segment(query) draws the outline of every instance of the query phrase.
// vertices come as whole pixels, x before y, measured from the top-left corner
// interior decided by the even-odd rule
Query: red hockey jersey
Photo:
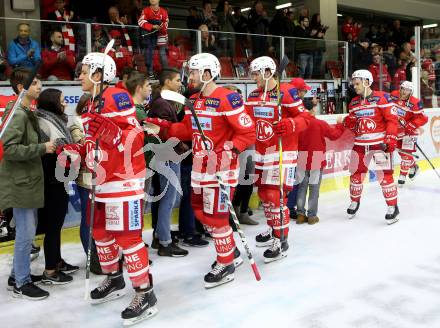
[[[160,26],[158,33],[159,36],[165,36],[168,34],[167,31],[169,21],[168,14],[167,10],[161,7],[156,11],[151,8],[151,6],[147,6],[149,7],[144,8],[140,17],[139,16],[138,24],[141,28],[149,32],[151,32],[154,24]]]
[[[101,115],[111,119],[122,131],[122,140],[120,146],[111,148],[101,142],[99,145],[100,151],[99,162],[97,172],[96,201],[101,202],[118,202],[142,199],[144,195],[144,182],[146,174],[146,168],[144,156],[142,149],[144,145],[144,133],[137,120],[135,107],[131,97],[126,90],[116,88],[112,87],[108,87],[103,93],[103,98],[104,104],[101,110]],[[94,142],[85,142],[86,164],[91,171],[93,168],[94,147]],[[89,106],[89,111],[82,116],[86,135],[88,129],[89,113],[95,112],[94,106]]]
[[[250,116],[246,113],[241,95],[222,87],[217,87],[207,98],[197,93],[190,97],[207,140],[207,144],[211,151],[210,156],[208,157],[200,134],[189,109],[185,108],[185,116],[182,122],[174,123],[169,130],[168,137],[176,137],[182,141],[192,140],[193,163],[192,174],[192,187],[218,187],[216,174],[219,173],[225,186],[234,186],[238,183],[239,165],[237,155],[230,156],[232,152],[224,150],[235,148],[240,152],[255,143],[255,125]],[[215,152],[220,156],[222,162],[220,167]],[[225,157],[229,157],[228,164],[224,165]]]
[[[398,119],[399,121],[397,138],[402,139],[406,135],[405,130],[405,126],[409,123],[413,123],[416,127],[420,127],[428,122],[428,117],[424,114],[422,101],[413,96],[410,97],[409,101],[399,100],[400,94],[399,90],[396,90],[391,93],[391,99],[395,104],[397,108]]]
[[[245,104],[248,114],[252,117],[255,122],[256,128],[256,154],[255,159],[256,165],[256,169],[267,170],[277,169],[279,167],[278,138],[274,133],[272,125],[280,120],[278,113],[278,105],[277,101],[278,97],[276,89],[267,92],[264,100],[263,97],[264,90],[257,89],[250,93]],[[298,150],[298,134],[307,127],[307,119],[308,113],[305,112],[304,106],[302,101],[298,95],[297,89],[290,84],[283,82],[280,86],[280,91],[282,110],[282,118],[294,117],[296,133],[288,137],[282,139],[283,151],[283,167],[296,167]]]
[[[359,95],[353,98],[349,105],[349,115],[353,115],[357,118],[356,122],[356,126],[354,130],[355,136],[354,145],[373,145],[383,143],[385,135],[392,135],[397,136],[398,125],[397,114],[397,109],[391,99],[391,97],[388,93],[377,91],[373,91],[366,99],[362,99]]]

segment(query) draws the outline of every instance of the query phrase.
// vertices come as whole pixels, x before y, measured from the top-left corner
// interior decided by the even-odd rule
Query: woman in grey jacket
[[[43,173],[41,161],[41,156],[47,153],[54,153],[55,147],[53,142],[42,143],[39,138],[39,131],[37,119],[30,109],[31,103],[37,98],[41,91],[41,82],[35,78],[32,83],[18,108],[2,138],[4,149],[4,157],[0,163],[0,210],[12,207],[16,225],[16,233],[12,274],[8,281],[8,285],[13,291],[13,296],[38,300],[48,297],[49,293],[41,289],[33,283],[30,273],[30,257],[32,242],[35,236],[37,221],[37,209],[44,206],[44,190]],[[24,68],[17,68],[12,73],[10,80],[15,93],[19,94],[22,90],[25,83],[32,74],[31,70]],[[7,105],[6,114],[13,107],[12,102]]]

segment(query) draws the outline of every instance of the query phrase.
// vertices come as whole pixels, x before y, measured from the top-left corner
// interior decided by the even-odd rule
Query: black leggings
[[[245,213],[247,212],[249,207],[249,203],[253,190],[253,185],[241,185],[239,184],[236,189],[235,194],[233,200],[233,206],[240,206],[240,211],[241,213]],[[249,179],[249,175],[245,175],[243,179],[248,180]]]
[[[44,244],[45,266],[45,270],[55,270],[58,263],[62,260],[61,253],[61,230],[64,222],[68,207],[68,200],[69,198],[63,183],[55,183],[51,184],[46,184],[44,193],[45,199],[44,208],[38,209],[38,216],[43,228],[45,232]]]

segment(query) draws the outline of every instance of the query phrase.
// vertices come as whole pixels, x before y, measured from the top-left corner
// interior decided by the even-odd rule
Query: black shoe
[[[66,263],[63,259],[62,261],[58,263],[57,267],[58,271],[62,272],[66,274],[71,274],[79,270],[79,268],[80,267],[76,266]]]
[[[259,234],[255,237],[257,247],[264,247],[269,246],[272,244],[273,240],[273,230],[270,226],[267,230]]]
[[[151,248],[156,249],[156,250],[159,249],[160,243],[159,244],[159,239],[155,237],[153,237],[152,244],[151,243]]]
[[[73,281],[73,277],[64,273],[65,272],[60,271],[56,271],[51,275],[49,275],[45,272],[43,272],[43,276],[42,281],[43,284],[52,285],[62,285],[70,283]]]
[[[140,322],[149,318],[155,315],[159,311],[156,307],[157,299],[154,293],[152,285],[145,289],[135,288],[136,294],[129,306],[121,313],[121,318],[122,316],[124,326],[130,326]]]
[[[181,248],[174,243],[171,243],[167,246],[159,245],[158,255],[160,256],[177,257],[182,257],[188,255],[188,251],[184,249]]]
[[[209,245],[209,242],[205,240],[200,236],[199,235],[195,235],[191,237],[185,237],[182,242],[183,245],[193,247],[205,247]]]
[[[41,300],[47,298],[49,295],[49,293],[32,283],[26,283],[26,284],[20,287],[14,286],[13,295],[13,297],[20,298],[25,298],[31,300]]]
[[[263,257],[264,255],[264,261],[265,263],[269,263],[283,258],[287,256],[287,251],[289,247],[287,240],[284,240],[282,243],[279,238],[274,238],[272,246],[264,252]]]
[[[92,247],[91,253],[90,264],[90,272],[91,272],[96,275],[102,275],[104,274],[102,271],[96,249],[95,247]]]
[[[229,282],[235,279],[234,278],[235,267],[233,263],[228,265],[224,265],[219,263],[217,263],[214,267],[209,273],[205,275],[204,279],[205,283],[205,288],[209,289]]]
[[[33,275],[31,274],[30,276],[33,284],[36,285],[40,284],[42,280],[43,276],[41,275]],[[9,291],[13,291],[15,286],[15,278],[10,276],[9,276],[8,280],[8,284],[7,289]]]
[[[243,259],[241,258],[241,254],[238,248],[236,247],[235,246],[234,253],[234,264],[235,268],[239,267],[243,262]],[[217,265],[217,261],[214,261],[211,266],[212,270]]]
[[[291,208],[290,207],[289,212],[290,219],[295,220],[297,219],[297,213],[295,208]]]
[[[117,272],[113,274],[108,274],[105,280],[98,287],[91,291],[90,295],[92,300],[92,303],[97,304],[105,302],[119,298],[125,295],[125,282],[122,273]]]
[[[251,216],[253,215],[253,211],[250,209],[248,209],[248,215]]]

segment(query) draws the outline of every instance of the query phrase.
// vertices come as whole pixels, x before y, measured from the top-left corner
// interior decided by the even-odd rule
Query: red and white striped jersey
[[[250,93],[245,104],[246,110],[255,122],[256,128],[256,153],[255,155],[256,169],[267,170],[278,169],[279,165],[279,152],[278,139],[273,130],[274,123],[280,121],[278,110],[278,97],[276,88],[266,93],[263,99],[264,90],[257,89]],[[297,89],[287,83],[281,83],[280,88],[282,118],[294,118],[296,133],[288,137],[282,139],[283,153],[283,167],[295,167],[297,162],[298,148],[298,134],[306,128],[309,115],[305,110],[303,103],[298,94]]]
[[[400,94],[399,90],[396,90],[391,93],[391,98],[397,108],[398,119],[399,121],[397,138],[402,139],[406,135],[405,128],[408,123],[413,123],[416,127],[420,127],[428,122],[428,117],[424,113],[423,106],[423,102],[412,95],[407,102],[407,100],[400,100]]]
[[[103,143],[99,143],[100,154],[97,172],[96,193],[96,201],[105,203],[110,202],[116,202],[136,200],[144,198],[144,184],[146,173],[146,168],[144,156],[142,149],[144,145],[144,133],[137,120],[135,108],[132,98],[126,90],[113,87],[108,87],[104,91],[102,96],[104,103],[100,113],[103,116],[111,119],[122,131],[122,140],[119,147],[109,147]],[[94,142],[85,143],[86,159],[86,164],[89,170],[93,170]],[[94,113],[96,109],[89,105],[89,112],[84,114],[82,118],[86,134],[88,129],[89,113]]]
[[[207,97],[203,96],[198,93],[194,94],[190,99],[193,104],[200,123],[207,140],[207,146],[211,151],[208,157],[202,139],[190,110],[186,108],[183,122],[173,123],[168,132],[168,137],[176,137],[183,141],[192,140],[193,163],[192,172],[192,187],[218,187],[216,173],[220,175],[224,184],[228,186],[234,186],[238,183],[239,166],[238,159],[235,153],[227,150],[234,148],[240,152],[255,143],[255,126],[250,116],[246,113],[241,95],[222,87],[218,87]],[[218,163],[217,156],[221,156],[222,163]]]
[[[362,99],[359,95],[353,98],[349,105],[349,115],[354,115],[356,118],[356,126],[354,130],[355,136],[354,145],[373,145],[383,143],[384,139],[386,135],[392,135],[397,136],[398,123],[397,116],[397,109],[390,96],[388,93],[377,91],[373,91],[366,99]]]

